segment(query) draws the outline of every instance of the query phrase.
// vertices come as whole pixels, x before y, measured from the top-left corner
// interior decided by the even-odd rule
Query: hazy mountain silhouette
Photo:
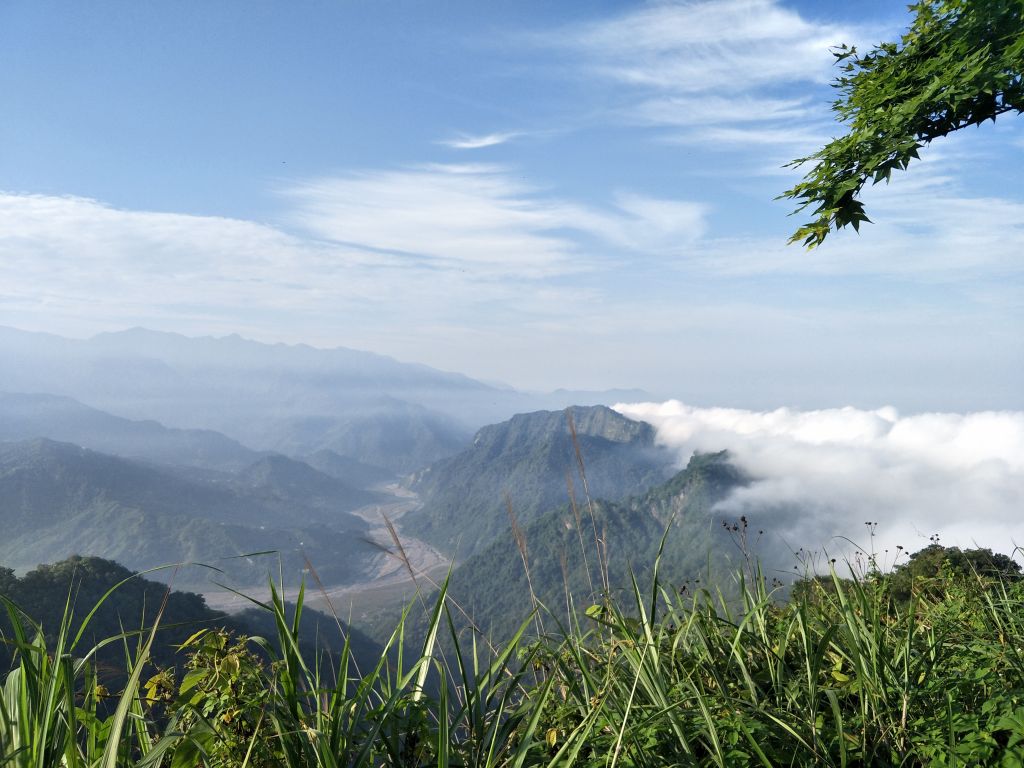
[[[0,393],[0,441],[14,441],[41,438],[70,443],[109,454],[167,464],[175,464],[221,470],[238,470],[256,461],[260,454],[215,431],[195,429],[171,429],[151,420],[132,420],[119,417],[85,405],[69,397],[42,394]]]
[[[461,450],[478,427],[504,419],[515,413],[582,402],[614,402],[630,392],[587,393],[563,391],[545,394],[526,393],[477,381],[465,376],[347,348],[319,349],[304,345],[264,344],[235,336],[194,338],[138,328],[79,340],[0,327],[0,369],[5,372],[4,390],[11,392],[63,395],[123,418],[156,421],[170,428],[216,430],[256,451],[274,451],[295,455],[325,450],[394,472],[408,472]]]

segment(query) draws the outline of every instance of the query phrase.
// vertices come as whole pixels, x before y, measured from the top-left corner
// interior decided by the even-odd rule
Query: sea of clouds
[[[729,451],[733,460],[753,481],[718,504],[717,512],[734,517],[746,514],[753,526],[794,552],[800,547],[841,557],[872,549],[889,565],[897,556],[897,545],[911,552],[928,545],[930,537],[938,533],[942,544],[966,547],[979,546],[1010,554],[1024,542],[1024,412],[928,413],[902,416],[892,407],[866,411],[850,407],[803,411],[784,407],[771,411],[693,407],[672,399],[663,403],[618,404],[613,408],[628,417],[650,423],[656,428],[659,442],[678,452],[681,466],[696,452]],[[877,522],[873,539],[866,522]]]

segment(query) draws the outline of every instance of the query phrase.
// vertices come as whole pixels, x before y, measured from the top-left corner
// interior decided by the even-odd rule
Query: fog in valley
[[[798,548],[849,558],[858,549],[869,553],[874,546],[882,562],[894,563],[900,546],[904,554],[926,547],[936,534],[944,545],[1012,552],[1024,542],[1016,528],[1024,505],[1024,413],[1017,411],[901,415],[891,406],[867,412],[853,407],[810,411],[785,408],[769,411],[694,407],[678,402],[619,404],[614,408],[627,416],[656,426],[659,442],[677,452],[681,466],[694,451],[728,451],[733,461],[753,479],[717,505],[719,512],[737,517],[745,513],[760,528]],[[864,528],[867,521],[878,524],[874,531]]]

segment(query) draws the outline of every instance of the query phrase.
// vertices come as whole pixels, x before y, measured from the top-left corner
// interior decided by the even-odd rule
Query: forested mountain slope
[[[0,544],[0,562],[21,569],[77,553],[118,559],[129,567],[142,569],[173,562],[201,562],[224,569],[227,577],[242,583],[263,583],[268,569],[276,572],[276,557],[247,558],[238,556],[265,551],[280,552],[288,573],[300,574],[308,557],[333,584],[356,578],[376,553],[362,539],[367,527],[362,519],[344,511],[379,497],[355,490],[307,466],[279,457],[263,459],[245,475],[182,477],[179,473],[48,440],[33,441],[0,444],[0,522],[6,534]],[[179,578],[209,580],[210,574],[191,570]]]
[[[470,448],[415,474],[412,485],[423,501],[423,508],[404,517],[402,529],[462,558],[480,551],[509,529],[508,502],[520,524],[524,526],[552,508],[565,503],[568,498],[567,476],[572,479],[577,499],[584,499],[584,489],[566,411],[541,411],[513,416],[511,420],[479,429]],[[590,495],[615,500],[642,491],[667,479],[674,457],[656,445],[653,428],[645,423],[633,421],[604,406],[567,408],[575,424],[580,453],[583,458]]]
[[[647,582],[663,536],[668,532],[661,564],[663,583],[677,585],[707,578],[709,567],[720,576],[730,573],[729,557],[737,553],[733,538],[723,528],[721,518],[713,513],[713,506],[748,481],[724,453],[694,455],[687,467],[662,485],[621,502],[595,501],[592,508],[581,503],[575,512],[568,504],[548,511],[521,529],[531,583],[539,600],[557,615],[566,619],[566,589],[577,601],[594,599],[602,587],[602,559],[606,564],[608,580],[613,591],[629,590],[631,568],[641,584]],[[499,638],[509,635],[531,610],[531,598],[520,547],[509,532],[455,569],[450,582],[450,595],[464,607],[483,631]]]
[[[167,585],[143,576],[134,576],[132,571],[113,561],[95,557],[74,557],[54,563],[38,566],[19,578],[11,569],[0,564],[0,594],[41,625],[47,636],[56,634],[70,600],[76,620],[73,625],[76,629],[109,589],[124,581],[103,603],[91,619],[84,635],[82,652],[103,639],[151,625],[167,593]],[[199,629],[221,627],[246,635],[260,635],[272,640],[275,635],[270,612],[255,607],[233,616],[210,609],[199,594],[172,589],[168,596],[154,650],[154,663],[161,668],[179,664],[184,660],[175,647]],[[335,652],[340,651],[343,632],[349,636],[354,652],[369,663],[375,662],[380,649],[364,635],[319,612],[305,608],[302,629],[305,650],[311,654],[315,648]],[[100,660],[113,669],[124,668],[124,646],[115,642],[100,653]],[[0,674],[8,669],[11,658],[9,646],[0,641]],[[0,637],[11,638],[10,617],[6,610],[0,612]],[[136,640],[129,638],[129,647],[134,649]]]

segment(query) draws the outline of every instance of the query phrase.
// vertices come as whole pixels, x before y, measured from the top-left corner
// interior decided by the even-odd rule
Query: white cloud
[[[843,42],[856,42],[865,35],[863,30],[836,24],[816,23],[772,0],[702,0],[695,2],[667,2],[654,4],[611,18],[563,29],[544,39],[550,45],[567,49],[580,57],[584,72],[630,88],[637,97],[624,111],[628,120],[672,129],[681,140],[719,146],[748,146],[752,143],[812,146],[829,120],[822,105],[828,102],[826,91],[820,100],[788,95],[796,85],[806,94],[807,86],[824,84],[833,77],[831,48]]]
[[[579,27],[570,42],[594,57],[596,68],[621,81],[679,93],[686,92],[740,91],[759,85],[787,82],[826,81],[832,59],[827,49],[849,38],[849,30],[814,24],[771,0],[719,0],[699,2],[656,4],[615,18]]]
[[[522,135],[517,132],[497,132],[488,134],[478,135],[461,134],[455,138],[439,141],[438,143],[445,146],[456,149],[477,149],[490,147],[500,145],[508,142]]]
[[[611,209],[597,209],[547,195],[498,165],[436,165],[390,171],[371,171],[309,182],[287,192],[297,207],[292,219],[319,238],[496,274],[540,277],[581,271],[593,266],[595,248],[584,248],[586,238],[598,238],[597,254],[611,246],[637,251],[666,251],[697,239],[704,230],[705,206],[689,202],[660,200],[632,195],[620,195]]]
[[[390,258],[295,238],[271,226],[230,218],[118,209],[86,198],[3,194],[0,200],[0,281],[5,287],[5,311],[14,305],[26,312],[66,313],[87,323],[97,321],[117,326],[119,319],[197,313],[207,317],[247,315],[257,306],[271,313],[326,301],[357,300],[361,292],[373,295],[371,276],[375,270],[388,270]]]
[[[662,403],[621,404],[614,407],[625,415],[654,424],[660,441],[678,451],[681,464],[695,451],[729,450],[735,462],[755,480],[720,503],[719,511],[734,518],[746,513],[755,528],[762,528],[796,548],[825,548],[835,554],[851,549],[840,537],[847,537],[866,549],[872,545],[864,521],[878,521],[875,549],[892,560],[899,544],[912,551],[928,544],[929,535],[939,533],[944,544],[970,547],[977,545],[1008,553],[1024,540],[1020,511],[1024,506],[1024,412],[932,413],[901,416],[892,408],[861,410],[851,408],[805,411],[784,408],[770,411],[691,407],[675,400]]]
[[[996,285],[1024,274],[1024,201],[1012,186],[999,195],[971,188],[973,168],[992,164],[996,154],[975,143],[975,135],[959,134],[931,144],[907,172],[896,172],[890,182],[866,187],[862,198],[872,223],[862,225],[859,233],[850,228],[832,234],[819,249],[809,252],[798,246],[785,245],[785,237],[722,237],[705,239],[680,268],[731,277],[777,274],[808,276],[874,275],[908,279],[920,284],[947,282],[974,283],[994,280]],[[791,230],[810,217],[806,211],[795,213],[790,220]]]
[[[497,167],[471,165],[445,165],[410,170],[372,171],[313,181],[287,191],[295,206],[292,218],[316,237],[453,265],[537,277],[580,269],[574,242],[555,231],[570,224],[574,212],[560,203],[539,198],[534,190]]]
[[[808,98],[778,99],[758,98],[745,94],[732,98],[714,95],[706,95],[699,100],[681,97],[670,97],[647,100],[636,106],[634,113],[639,121],[669,126],[684,127],[709,124],[740,124],[805,117],[809,112]]]
[[[241,219],[118,209],[93,199],[0,193],[0,323],[73,334],[140,324],[198,333],[242,331],[260,338],[361,344],[412,357],[437,333],[456,327],[477,328],[497,336],[511,325],[524,329],[571,325],[597,303],[602,291],[585,278],[611,268],[624,249],[669,249],[676,241],[696,238],[703,229],[703,206],[623,194],[601,209],[557,199],[525,183],[512,173],[489,165],[450,165],[365,173],[315,181],[290,193],[292,219],[305,227],[303,234]]]
[[[930,151],[923,162],[868,206],[880,223],[837,235],[812,254],[769,238],[716,237],[707,231],[711,211],[699,203],[619,192],[600,205],[567,198],[530,183],[512,168],[475,163],[364,171],[311,182],[286,195],[290,228],[232,218],[120,209],[84,198],[0,194],[0,323],[73,334],[141,325],[199,334],[241,332],[260,339],[353,345],[533,387],[639,385],[671,394],[681,380],[696,400],[734,404],[880,402],[939,408],[1019,407],[1020,320],[1024,211],[1020,201],[967,197],[952,180],[972,161]],[[837,275],[861,276],[866,282],[819,279]],[[749,380],[770,369],[772,377],[751,387]]]

